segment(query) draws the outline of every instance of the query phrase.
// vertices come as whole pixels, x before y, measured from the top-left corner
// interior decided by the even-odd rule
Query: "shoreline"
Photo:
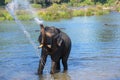
[[[108,14],[112,11],[120,12],[120,8],[116,6],[117,7],[110,6],[104,7],[106,6],[99,5],[87,6],[71,7],[71,6],[69,7],[63,4],[64,5],[53,4],[53,5],[47,8],[35,8],[36,12],[36,15],[40,18],[41,18],[46,21],[51,21],[64,19],[68,19],[73,17],[82,16],[86,16],[84,15],[89,16],[98,15],[96,16]],[[9,20],[9,21],[14,20],[11,15],[7,12],[3,6],[1,7],[0,8],[0,21]],[[18,19],[23,20],[31,20],[33,17],[27,12],[23,10],[18,11],[16,12]]]

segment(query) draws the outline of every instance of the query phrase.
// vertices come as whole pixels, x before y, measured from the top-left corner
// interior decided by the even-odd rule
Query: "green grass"
[[[73,10],[73,16],[87,16],[100,15],[108,14],[110,11],[108,10],[103,10],[102,6],[98,6],[94,7],[90,7],[85,9],[86,8],[78,10]]]
[[[84,16],[85,14],[84,10],[73,10],[73,14],[71,15],[76,16]]]
[[[1,9],[0,12],[0,21],[7,20],[13,20],[12,16],[4,9]]]
[[[53,5],[49,7],[45,10],[44,11],[40,11],[39,10],[38,15],[44,19],[45,20],[58,20],[62,18],[71,18],[72,16],[71,10],[69,10],[65,4],[60,5],[54,4]]]
[[[6,19],[4,17],[0,17],[0,21],[4,21]]]
[[[39,4],[32,4],[32,7],[35,8],[41,8],[43,7]]]
[[[78,10],[74,10],[68,9],[68,4],[63,4],[59,5],[57,4],[53,4],[53,5],[49,7],[44,9],[39,9],[39,10],[37,9],[36,12],[37,14],[35,15],[37,15],[44,20],[50,21],[64,19],[62,18],[66,19],[71,18],[77,16],[86,16],[101,15],[107,14],[111,11],[109,10],[103,10],[103,5],[101,5],[93,6],[95,7],[90,6],[87,8],[86,9],[84,8]],[[28,11],[22,10],[18,10],[20,11],[16,11],[16,16],[17,14],[18,19],[23,20],[30,20],[32,19],[34,15],[31,15]],[[13,20],[13,19],[9,13],[3,8],[0,8],[0,21],[7,20]],[[118,5],[117,10],[119,12],[120,12],[120,8]],[[34,6],[38,6],[37,8],[38,8],[39,7],[40,8],[40,6],[34,4]],[[106,5],[104,5],[104,6],[108,6]]]
[[[120,5],[118,8],[117,6],[117,11],[120,12]]]
[[[33,18],[29,15],[19,15],[17,16],[19,20],[31,20]]]

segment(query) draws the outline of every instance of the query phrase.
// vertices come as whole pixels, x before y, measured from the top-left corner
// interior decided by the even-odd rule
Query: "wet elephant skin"
[[[50,55],[51,57],[51,62],[52,60],[51,65],[51,69],[50,73],[52,74],[60,71],[60,62],[61,60],[64,68],[64,71],[67,71],[68,69],[67,61],[70,53],[71,47],[71,40],[66,33],[63,32],[59,29],[52,26],[53,27],[47,27],[49,26],[44,27],[42,23],[40,26],[41,28],[40,32],[40,36],[39,36],[38,40],[40,44],[40,46],[38,47],[42,48],[41,53],[41,58],[39,63],[38,74],[42,74],[43,72],[44,67],[47,59],[47,56]]]

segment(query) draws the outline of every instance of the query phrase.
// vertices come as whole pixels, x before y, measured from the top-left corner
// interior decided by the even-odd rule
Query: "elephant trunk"
[[[41,33],[42,37],[41,43],[39,47],[42,48],[45,44],[45,30],[43,24],[40,24],[41,29]]]

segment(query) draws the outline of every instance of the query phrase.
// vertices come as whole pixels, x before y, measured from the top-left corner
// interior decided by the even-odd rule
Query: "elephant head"
[[[51,49],[54,48],[54,50],[56,46],[57,47],[61,46],[62,42],[62,39],[60,33],[61,33],[60,29],[53,27],[47,27],[49,26],[44,27],[42,23],[40,26],[41,30],[40,31],[40,35],[38,40],[40,44],[39,48],[43,48],[43,47],[47,49]]]

